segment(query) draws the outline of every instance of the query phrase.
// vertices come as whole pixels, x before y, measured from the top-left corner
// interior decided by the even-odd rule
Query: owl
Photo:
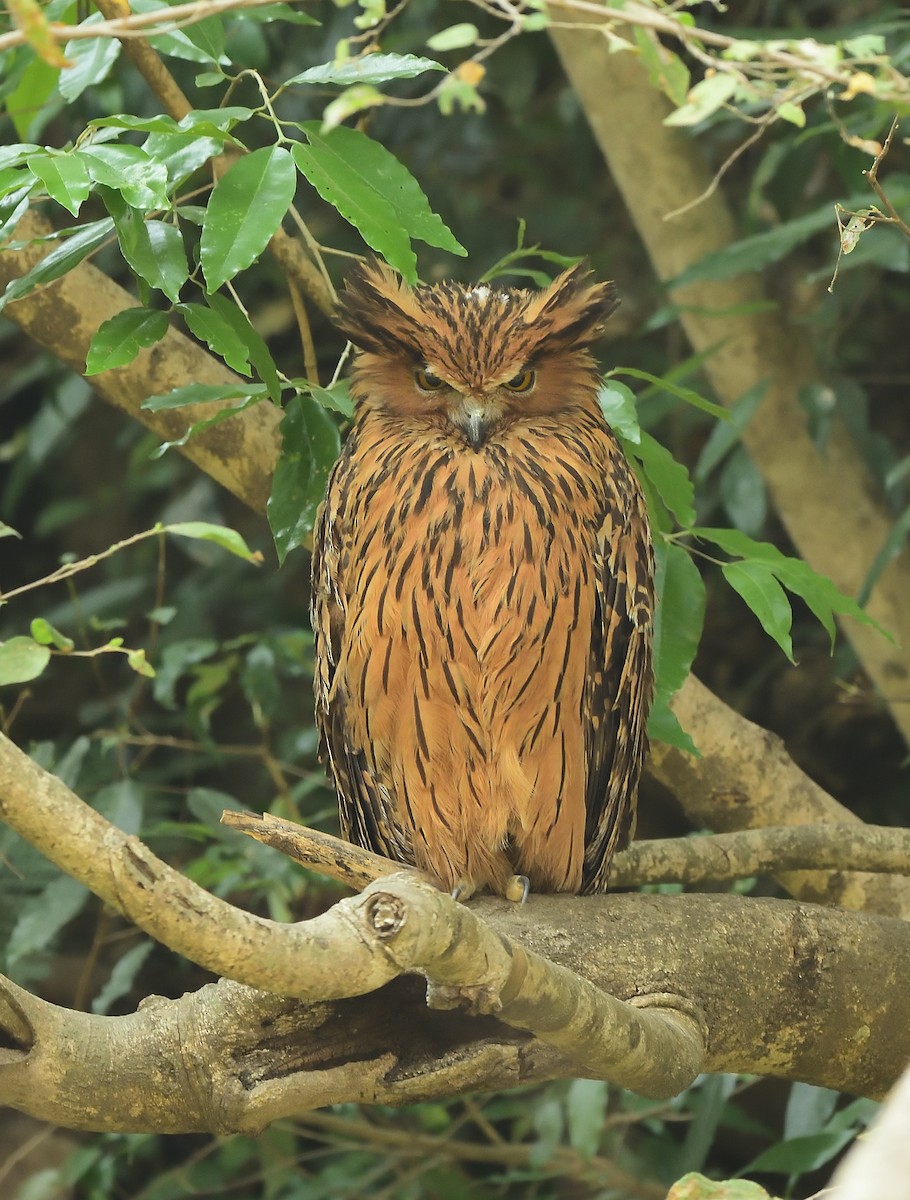
[[[325,756],[339,797],[342,833],[348,840],[400,862],[415,865],[462,900],[483,888],[517,900],[534,891],[588,893],[605,889],[612,856],[632,832],[652,691],[653,556],[642,490],[597,404],[598,374],[589,349],[618,303],[613,283],[594,283],[581,265],[568,270],[542,291],[447,283],[410,288],[383,263],[355,267],[337,308],[337,325],[358,349],[351,384],[357,414],[317,519],[312,578],[316,706]]]

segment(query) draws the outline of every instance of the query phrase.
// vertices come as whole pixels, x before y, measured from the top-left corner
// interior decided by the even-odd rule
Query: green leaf
[[[51,657],[51,652],[45,645],[41,645],[29,637],[16,636],[0,644],[0,685],[24,683],[36,678],[43,672]]]
[[[86,146],[75,152],[84,162],[91,178],[97,183],[120,193],[125,203],[139,210],[166,209],[169,203],[167,193],[167,171],[163,164],[153,161],[141,147],[125,144],[120,145],[94,144]]]
[[[42,646],[48,646],[52,645],[61,650],[71,650],[75,647],[73,640],[63,634],[43,618],[34,618],[29,625],[32,638]]]
[[[359,83],[380,83],[401,78],[412,78],[428,71],[445,71],[445,66],[433,60],[409,54],[375,53],[337,63],[328,63],[310,68],[288,79],[284,86],[300,84],[333,84],[343,86]]]
[[[720,475],[720,497],[728,515],[735,526],[748,534],[756,534],[763,528],[767,513],[767,496],[763,478],[744,448],[740,444],[726,461]]]
[[[412,283],[416,280],[416,260],[410,246],[411,237],[460,256],[467,253],[438,215],[432,211],[419,185],[403,165],[381,145],[354,128],[338,127],[323,135],[317,122],[308,122],[301,125],[310,145],[296,144],[292,152],[297,166],[321,196],[335,207],[341,215],[358,229],[366,242],[381,254]]]
[[[653,742],[661,742],[689,753],[696,757],[700,757],[700,753],[690,735],[681,726],[666,697],[656,696],[649,714],[648,725],[648,737]]]
[[[141,408],[154,412],[185,407],[191,405],[238,399],[260,398],[268,394],[264,384],[244,383],[239,380],[236,385],[219,385],[191,384],[172,389],[169,393],[153,395],[141,403]]]
[[[652,85],[664,93],[677,106],[684,105],[690,84],[690,72],[680,58],[663,45],[656,33],[637,25],[633,31],[636,44]]]
[[[566,1101],[566,1117],[570,1145],[584,1159],[591,1160],[598,1151],[604,1128],[608,1095],[608,1084],[602,1081],[587,1079],[576,1079],[569,1085]]]
[[[161,291],[174,303],[178,302],[180,289],[187,279],[189,272],[182,235],[175,225],[159,220],[145,220],[133,209],[129,207],[123,217],[115,220],[122,253],[131,268],[152,287]]]
[[[15,537],[21,540],[22,538],[22,534],[11,526],[0,520],[0,538],[11,537]]]
[[[864,59],[886,54],[886,43],[884,35],[873,33],[864,33],[844,40],[842,44],[845,52],[856,59]]]
[[[354,403],[350,393],[347,379],[339,381],[329,389],[314,385],[305,380],[295,381],[295,385],[306,391],[325,408],[339,413],[348,418],[352,418],[354,411]]]
[[[776,108],[777,115],[782,119],[800,128],[805,127],[806,121],[806,116],[802,106],[789,102],[782,102]]]
[[[797,1082],[791,1085],[784,1118],[784,1140],[816,1134],[824,1130],[837,1105],[839,1092],[804,1083]]]
[[[711,1180],[696,1172],[690,1172],[679,1178],[671,1191],[671,1195],[678,1196],[680,1200],[774,1200],[762,1186],[748,1180],[736,1179],[720,1181]]]
[[[94,335],[87,354],[85,375],[89,376],[128,364],[143,350],[157,343],[166,335],[168,328],[167,313],[138,307],[123,310],[102,324]]]
[[[829,634],[833,648],[835,633],[833,614],[847,615],[876,630],[893,643],[894,636],[859,606],[858,602],[841,592],[829,578],[816,572],[806,563],[800,560],[785,557],[780,564],[772,569],[784,585],[791,591],[801,596],[807,605]]]
[[[889,563],[903,551],[910,528],[910,506],[908,506],[893,524],[882,546],[871,565],[859,593],[858,600],[860,604],[866,603],[877,581]]]
[[[73,216],[77,216],[82,204],[88,197],[90,190],[90,181],[88,172],[83,161],[72,154],[55,154],[49,152],[43,155],[31,155],[27,160],[28,166],[42,182],[49,197],[68,210]]]
[[[250,385],[250,389],[256,389],[255,393],[248,396],[237,405],[226,405],[210,416],[195,422],[185,429],[184,433],[179,437],[171,441],[165,442],[153,453],[152,457],[160,457],[171,448],[184,446],[197,434],[237,415],[257,403],[263,398],[264,390],[264,385]]]
[[[69,877],[63,876],[53,880],[39,894],[27,899],[21,907],[18,919],[7,944],[7,962],[12,963],[25,957],[48,949],[59,931],[81,911],[91,894],[86,887]]]
[[[598,403],[605,418],[611,429],[625,441],[638,446],[641,441],[641,431],[637,415],[634,393],[627,386],[614,380],[602,382],[597,395]]]
[[[208,204],[200,242],[200,259],[208,292],[213,292],[242,270],[246,269],[259,256],[279,227],[294,197],[296,178],[293,161],[287,151],[277,145],[262,148],[240,158],[215,185]]]
[[[127,653],[127,662],[131,669],[142,677],[151,678],[155,678],[155,670],[148,661],[146,657],[146,651],[142,648],[129,650]]]
[[[743,1173],[753,1173],[757,1171],[785,1173],[791,1175],[800,1175],[816,1170],[827,1163],[855,1138],[853,1129],[837,1132],[826,1132],[790,1139],[782,1142],[761,1154],[746,1167]]]
[[[703,580],[690,555],[680,546],[672,542],[658,542],[655,547],[655,579],[656,605],[653,646],[655,678],[655,697],[648,724],[651,738],[699,754],[690,736],[683,730],[670,706],[670,701],[688,676],[701,638],[705,612],[705,589]]]
[[[245,343],[227,319],[210,307],[194,303],[178,304],[176,309],[183,317],[190,331],[199,339],[205,342],[214,353],[222,358],[229,367],[241,374],[250,376],[249,351]]]
[[[29,207],[31,191],[35,181],[32,172],[27,173],[29,181],[14,191],[5,195],[0,203],[0,244],[4,243],[13,233],[20,219]]]
[[[169,189],[174,190],[211,159],[221,153],[227,139],[223,136],[201,136],[194,133],[152,133],[146,140],[143,148],[149,156],[166,169]]]
[[[210,523],[197,521],[168,524],[163,527],[165,532],[192,539],[213,542],[240,558],[258,565],[262,560],[261,552],[250,550],[242,536],[233,529]]]
[[[738,85],[737,77],[727,72],[719,72],[700,81],[689,91],[686,103],[664,119],[664,124],[670,126],[690,126],[695,125],[706,119],[723,106],[736,90]]]
[[[641,464],[647,476],[666,508],[673,513],[680,525],[689,526],[695,521],[694,489],[686,467],[674,459],[670,452],[645,431],[641,431],[641,439],[639,445],[629,444],[627,449]]]
[[[464,48],[475,45],[480,37],[478,27],[470,23],[459,23],[443,30],[427,39],[427,46],[432,50],[441,52]]]
[[[120,54],[121,44],[116,38],[81,38],[67,42],[64,49],[64,56],[72,65],[61,70],[58,79],[58,90],[65,100],[72,104],[88,87],[104,82]],[[83,29],[105,20],[101,13],[93,13],[80,23]]]
[[[695,482],[704,482],[710,473],[738,442],[764,397],[768,387],[768,380],[762,380],[749,389],[734,402],[728,411],[729,421],[715,424],[701,451],[694,473]]]
[[[606,375],[604,379],[611,379],[617,375],[624,375],[647,381],[654,387],[669,394],[718,419],[726,421],[730,419],[730,415],[726,408],[708,400],[692,389],[681,386],[666,377],[655,376],[645,371],[624,366],[615,368]]]
[[[64,241],[24,275],[12,281],[0,299],[0,312],[9,303],[29,293],[32,289],[61,277],[82,261],[109,237],[114,227],[110,217],[81,227]]]
[[[219,63],[226,64],[229,60],[223,55],[224,41],[223,27],[218,17],[210,17],[185,29],[170,29],[166,32],[158,32],[153,28],[147,31],[148,42],[160,53],[186,61],[201,63]],[[144,13],[161,10],[160,0],[131,0],[130,6],[132,11]]]
[[[787,596],[778,580],[765,563],[753,560],[723,564],[721,570],[728,582],[740,595],[756,616],[765,630],[777,643],[790,661],[794,662],[790,632],[792,621],[792,610]]]
[[[326,106],[322,116],[321,131],[324,135],[340,125],[351,116],[364,110],[382,104],[384,100],[383,93],[373,86],[365,85],[355,85],[348,88]]]
[[[668,700],[678,691],[688,676],[701,639],[705,613],[705,584],[689,552],[677,544],[669,542],[655,545],[655,588],[657,601],[654,628],[653,654],[657,694],[664,694]]]
[[[208,304],[231,328],[236,336],[243,342],[248,359],[266,386],[270,396],[275,403],[280,403],[282,387],[277,368],[264,339],[252,325],[244,312],[231,300],[225,296],[214,294],[208,297]]]
[[[732,529],[701,527],[693,527],[689,531],[692,535],[712,542],[729,554],[748,559],[754,559],[766,564],[770,564],[772,568],[787,561],[787,557],[771,543],[756,540],[741,531]]]
[[[340,437],[334,421],[313,398],[305,396],[296,396],[289,401],[280,428],[283,450],[273,477],[267,513],[280,564],[290,551],[301,544],[314,525],[317,511],[325,492],[328,475],[340,451]]]
[[[129,993],[134,985],[139,971],[154,947],[154,942],[146,939],[130,949],[117,961],[107,982],[92,1002],[92,1012],[101,1015],[107,1014],[114,1003]]]

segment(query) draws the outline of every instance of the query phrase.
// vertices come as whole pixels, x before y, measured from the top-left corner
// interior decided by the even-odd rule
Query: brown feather
[[[541,293],[447,284],[408,290],[390,270],[376,263],[352,275],[339,308],[339,325],[361,349],[353,377],[357,421],[330,480],[315,540],[313,578],[317,714],[339,798],[343,834],[356,843],[427,870],[447,888],[504,890],[515,871],[527,875],[537,891],[602,891],[613,853],[630,828],[646,741],[645,725],[651,698],[652,557],[645,508],[639,487],[596,403],[596,371],[588,349],[618,302],[612,284],[590,284],[583,269],[572,268]],[[466,414],[477,413],[484,436],[475,444],[466,434]],[[518,394],[507,387],[532,370],[532,386]],[[428,373],[434,390],[420,389],[414,371]]]

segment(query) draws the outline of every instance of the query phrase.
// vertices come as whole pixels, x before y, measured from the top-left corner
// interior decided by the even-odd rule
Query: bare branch
[[[689,838],[662,839],[635,843],[615,858],[610,877],[611,886],[622,887],[678,881],[691,885],[726,882],[750,877],[808,870],[863,871],[910,875],[910,830],[852,823],[840,825],[800,825],[760,828],[735,833]]]

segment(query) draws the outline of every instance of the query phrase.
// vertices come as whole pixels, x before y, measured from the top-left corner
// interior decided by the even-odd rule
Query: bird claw
[[[528,876],[524,875],[513,875],[506,884],[504,891],[504,897],[513,902],[524,904],[526,901],[530,892],[530,881]]]

